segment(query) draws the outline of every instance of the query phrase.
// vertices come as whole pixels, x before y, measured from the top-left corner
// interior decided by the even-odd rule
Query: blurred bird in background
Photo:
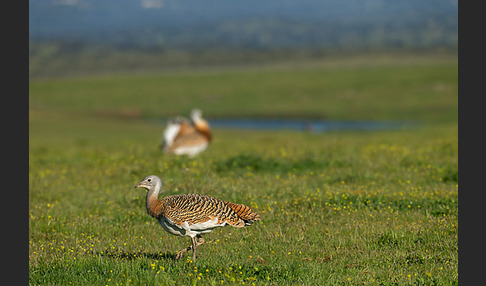
[[[161,145],[161,148],[164,153],[178,155],[187,155],[191,157],[195,156],[207,148],[212,138],[209,122],[202,118],[202,111],[199,109],[193,109],[190,113],[190,119],[181,116],[177,116],[168,120],[167,125],[163,133]]]

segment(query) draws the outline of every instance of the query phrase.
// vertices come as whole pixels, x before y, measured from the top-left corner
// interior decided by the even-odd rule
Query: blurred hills
[[[398,46],[411,47],[450,46],[457,45],[458,9],[457,1],[433,0],[415,0],[399,1],[377,0],[250,0],[241,1],[221,0],[102,0],[29,0],[29,35],[31,40],[57,39],[98,43],[109,43],[122,46],[203,48],[217,45],[223,47],[254,48],[281,48],[344,47],[354,45],[361,47]]]
[[[458,43],[458,0],[414,0],[400,1],[378,0],[247,0],[243,1],[227,0],[36,0],[29,0],[29,22],[30,56],[34,61],[51,56],[81,53],[95,55],[107,54],[113,51],[138,51],[154,53],[168,53],[173,50],[179,53],[245,51],[249,54],[253,51],[299,50],[312,51],[332,50],[347,51],[449,49],[456,50]],[[178,61],[191,62],[185,55]]]

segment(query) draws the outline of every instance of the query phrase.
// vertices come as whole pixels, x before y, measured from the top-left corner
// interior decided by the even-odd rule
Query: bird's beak
[[[144,182],[141,182],[137,184],[133,187],[137,188],[140,188],[145,186]]]

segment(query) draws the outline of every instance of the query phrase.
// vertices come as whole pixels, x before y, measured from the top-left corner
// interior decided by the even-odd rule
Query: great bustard
[[[171,234],[181,236],[189,236],[191,239],[191,245],[177,253],[176,259],[180,259],[186,251],[193,249],[193,261],[196,262],[196,247],[204,243],[202,234],[211,232],[215,228],[229,225],[239,228],[251,225],[255,221],[261,220],[259,215],[252,212],[250,208],[242,204],[238,204],[214,198],[209,196],[197,194],[189,194],[173,195],[165,197],[159,200],[158,195],[162,188],[162,180],[153,174],[144,178],[135,188],[144,188],[148,191],[146,198],[146,207],[147,211],[152,217],[156,218],[164,229]]]
[[[205,150],[208,146],[212,138],[209,124],[206,120],[202,118],[202,111],[198,109],[193,109],[190,114],[190,120],[179,116],[169,120],[163,134],[161,146],[163,151],[169,154],[194,156]]]

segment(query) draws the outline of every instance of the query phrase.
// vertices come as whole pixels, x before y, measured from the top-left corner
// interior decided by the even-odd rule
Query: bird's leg
[[[193,260],[195,263],[196,259],[196,250],[198,246],[203,244],[204,242],[204,241],[203,237],[199,234],[195,237],[190,239],[192,240],[193,257]],[[197,237],[197,242],[196,240]]]
[[[196,253],[197,245],[198,245],[196,241],[196,237],[191,237],[192,244],[193,254],[193,261],[195,264],[196,260]]]
[[[192,244],[187,247],[188,248],[183,249],[177,253],[176,258],[176,260],[181,259],[184,254],[185,253],[191,249],[193,248]],[[192,241],[192,238],[191,239]]]
[[[176,260],[180,260],[178,259],[182,258],[183,254],[192,248],[192,245],[178,252],[176,256]]]
[[[195,238],[191,238],[191,245],[190,245],[186,248],[178,252],[176,256],[176,260],[180,259],[186,252],[192,249],[194,249],[193,244],[192,244],[194,239],[195,242]],[[204,239],[203,238],[199,233],[196,237],[198,238],[198,240],[196,244],[196,247],[203,244],[204,243]],[[194,260],[194,257],[193,258]]]

